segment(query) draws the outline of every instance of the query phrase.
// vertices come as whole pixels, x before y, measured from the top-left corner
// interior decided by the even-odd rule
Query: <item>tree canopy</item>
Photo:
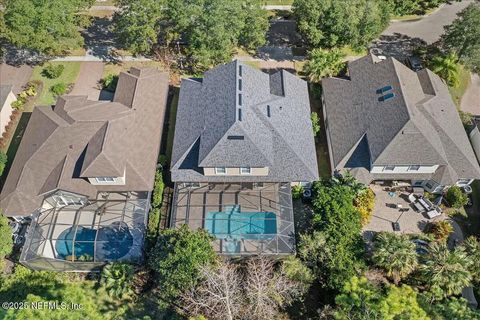
[[[30,49],[45,54],[60,54],[72,49],[80,48],[84,42],[79,30],[80,21],[79,16],[79,12],[88,8],[94,3],[94,0],[52,0],[48,1],[38,0],[6,0],[4,13],[5,33],[4,35],[7,40],[17,47]]]
[[[378,36],[387,26],[389,22],[390,8],[388,2],[376,0],[353,0],[349,1],[337,0],[295,0],[293,3],[294,13],[298,21],[298,27],[310,46],[330,48],[348,45],[357,48],[362,48],[367,46],[369,42]]]
[[[303,68],[303,71],[308,78],[310,82],[317,83],[321,82],[322,78],[336,76],[345,66],[343,59],[346,56],[338,49],[327,50],[319,49],[312,49],[308,54],[308,59]]]
[[[475,72],[480,72],[480,6],[477,4],[471,4],[458,14],[458,18],[450,25],[445,27],[445,33],[442,37],[442,39],[444,46],[447,50],[455,52],[462,63]]]

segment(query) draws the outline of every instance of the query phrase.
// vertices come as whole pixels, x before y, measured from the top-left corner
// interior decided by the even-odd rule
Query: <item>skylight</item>
[[[377,99],[380,101],[386,101],[391,99],[395,97],[395,94],[393,93],[389,93],[387,94],[382,96]]]
[[[385,86],[381,88],[376,91],[377,94],[382,94],[391,90],[392,90],[392,86],[388,85],[389,86]]]
[[[244,140],[244,136],[236,135],[230,135],[226,137],[228,138],[226,139],[231,140]]]

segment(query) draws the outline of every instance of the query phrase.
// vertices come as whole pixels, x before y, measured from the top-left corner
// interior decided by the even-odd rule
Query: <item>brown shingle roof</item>
[[[35,107],[0,197],[0,207],[7,216],[29,215],[40,206],[46,193],[60,189],[95,198],[98,192],[133,191],[150,191],[153,187],[153,182],[160,144],[168,92],[168,74],[152,69],[136,69],[129,73],[121,73],[113,102],[89,101],[85,96],[66,96],[59,98],[55,107]],[[125,185],[91,185],[85,177],[106,176],[122,176],[125,175]]]

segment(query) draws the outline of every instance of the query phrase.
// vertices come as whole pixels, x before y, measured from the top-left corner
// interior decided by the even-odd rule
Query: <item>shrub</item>
[[[67,90],[67,86],[65,83],[61,82],[56,84],[55,84],[50,87],[50,91],[56,96],[59,96],[65,94]]]
[[[442,221],[432,222],[430,227],[429,232],[433,234],[435,238],[436,239],[440,241],[446,241],[451,233],[453,232],[453,228],[451,224],[447,221]]]
[[[369,188],[362,192],[360,193],[355,200],[354,203],[361,217],[361,221],[362,225],[363,225],[367,224],[370,220],[372,215],[375,203],[375,195],[373,191]]]
[[[449,205],[454,208],[458,209],[466,205],[468,201],[468,197],[467,196],[462,190],[459,186],[453,186],[448,189],[448,190],[445,196],[445,198]]]
[[[160,220],[161,216],[161,212],[160,208],[153,208],[150,212],[148,218],[148,222],[146,238],[146,249],[147,251],[155,245],[156,239],[158,235]]]
[[[118,81],[118,75],[109,74],[104,78],[101,81],[102,87],[103,89],[111,92],[115,92]]]
[[[162,172],[158,169],[155,175],[155,180],[153,193],[152,198],[152,206],[156,208],[157,208],[161,207],[163,198],[164,183],[163,181]]]
[[[132,287],[133,280],[134,276],[134,269],[132,265],[125,263],[117,262],[106,265],[102,271],[101,278],[101,283],[105,288],[107,292],[110,296],[119,297],[129,294],[133,292]]]
[[[303,186],[299,185],[294,185],[292,188],[292,198],[295,199],[300,199],[302,197],[304,190]]]
[[[47,78],[51,79],[55,79],[59,77],[63,73],[64,67],[64,65],[60,64],[55,65],[51,64],[48,64],[42,71],[42,75]]]
[[[11,235],[11,229],[8,223],[8,220],[4,215],[0,213],[0,234],[4,235],[0,238],[0,261],[2,261],[4,257],[9,255],[12,251],[13,245],[12,237],[7,235]]]
[[[320,131],[321,127],[320,126],[318,115],[316,112],[312,112],[311,115],[311,119],[313,131],[314,136],[316,137]]]
[[[5,168],[6,164],[8,160],[6,153],[2,151],[0,151],[0,176],[2,175]]]
[[[17,110],[22,110],[25,103],[25,101],[21,99],[19,99],[11,103],[11,107]]]

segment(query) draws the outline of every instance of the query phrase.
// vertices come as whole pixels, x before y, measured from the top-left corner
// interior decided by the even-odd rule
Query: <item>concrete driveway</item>
[[[428,16],[415,21],[393,21],[390,25],[383,33],[383,35],[394,35],[395,33],[406,35],[412,38],[419,38],[429,43],[437,41],[444,32],[444,26],[451,24],[457,16],[457,13],[464,9],[470,4],[474,2],[474,0],[466,0],[459,2],[453,2],[450,4],[446,4]]]
[[[98,100],[100,96],[101,91],[99,88],[99,82],[103,76],[104,64],[101,62],[82,62],[80,69],[79,74],[73,89],[70,94],[75,95],[87,95],[89,99],[94,100]]]
[[[461,103],[461,107],[460,107],[462,111],[470,113],[474,115],[480,115],[480,78],[478,74],[471,73],[471,80],[470,84],[462,98]]]
[[[0,64],[0,84],[5,85],[13,85],[13,91],[16,95],[21,91],[22,87],[30,80],[32,74],[33,68],[27,65],[16,66],[12,66],[7,64]]]

